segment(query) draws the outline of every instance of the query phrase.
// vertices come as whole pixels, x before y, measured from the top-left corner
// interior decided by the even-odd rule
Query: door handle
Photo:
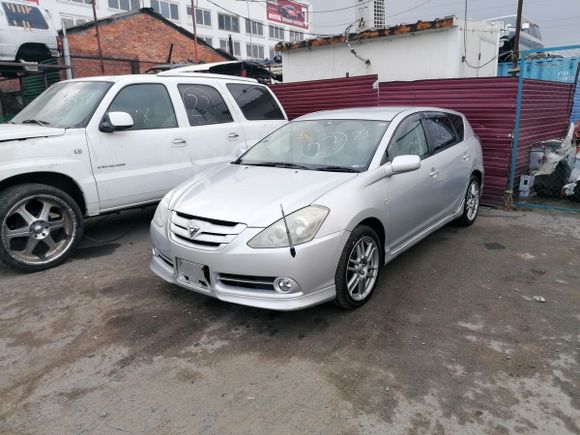
[[[231,132],[227,134],[227,138],[230,140],[234,140],[239,138],[240,135],[238,133],[234,132]]]
[[[440,169],[436,168],[432,168],[430,173],[430,177],[435,178],[440,174]]]
[[[185,139],[181,138],[175,138],[171,140],[172,145],[176,147],[181,147],[186,145],[187,143],[187,141]]]
[[[462,157],[465,161],[469,160],[470,156],[471,155],[467,152],[464,152]]]

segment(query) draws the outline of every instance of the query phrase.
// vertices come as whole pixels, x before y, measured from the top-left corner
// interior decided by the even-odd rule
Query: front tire
[[[336,293],[335,304],[344,309],[352,309],[360,307],[368,301],[372,295],[377,283],[383,258],[380,239],[373,229],[362,224],[352,232],[342,252],[335,276]]]
[[[478,215],[481,195],[481,184],[478,178],[474,175],[472,175],[465,196],[463,213],[460,218],[456,219],[458,224],[465,227],[471,226],[475,221]]]
[[[35,272],[47,269],[62,263],[73,253],[80,241],[83,231],[83,218],[79,206],[67,193],[51,186],[40,184],[24,184],[9,188],[0,193],[0,259],[9,266],[24,272]]]

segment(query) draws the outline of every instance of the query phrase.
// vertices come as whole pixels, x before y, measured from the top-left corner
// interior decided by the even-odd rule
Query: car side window
[[[190,126],[196,126],[209,125],[234,122],[231,114],[224,100],[218,90],[208,85],[186,84],[179,84],[178,88],[186,110]]]
[[[396,157],[402,155],[417,155],[423,158],[429,154],[429,150],[425,133],[422,124],[421,119],[417,117],[412,117],[414,118],[402,122],[402,124],[397,130],[393,139],[392,139],[388,149],[388,158],[391,162]]]
[[[436,151],[455,144],[459,142],[457,138],[455,130],[449,118],[445,115],[436,115],[434,116],[430,116],[425,119],[425,125],[429,130],[433,148]]]
[[[128,130],[139,130],[154,129],[173,128],[177,128],[177,122],[172,103],[167,90],[163,84],[133,84],[125,87],[116,95],[107,112],[127,112],[133,117],[134,125]]]
[[[448,116],[457,134],[457,138],[460,143],[464,140],[465,132],[464,122],[462,117],[458,115],[453,114],[449,114]]]
[[[239,84],[229,83],[227,87],[247,120],[285,120],[284,116],[279,106],[267,88],[262,86],[243,84]]]

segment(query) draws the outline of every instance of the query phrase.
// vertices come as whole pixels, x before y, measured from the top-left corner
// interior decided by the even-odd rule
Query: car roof
[[[397,115],[402,114],[408,115],[419,112],[434,112],[432,111],[460,114],[451,110],[436,107],[402,106],[381,106],[379,107],[373,107],[353,108],[322,111],[316,112],[302,116],[296,120],[338,119],[352,119],[371,120],[392,121]]]
[[[251,78],[227,75],[207,73],[185,72],[180,73],[178,72],[171,73],[171,71],[167,71],[161,74],[138,74],[120,75],[87,77],[70,80],[67,81],[92,81],[115,82],[120,82],[124,81],[132,83],[149,83],[157,81],[161,83],[167,78],[183,78],[192,79],[199,78],[204,79],[223,80],[237,82],[243,82],[255,84],[259,84],[256,80]]]

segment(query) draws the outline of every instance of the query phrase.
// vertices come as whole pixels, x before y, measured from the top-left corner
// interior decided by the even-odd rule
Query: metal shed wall
[[[503,205],[505,200],[505,190],[507,185],[512,142],[512,133],[515,121],[515,114],[517,95],[517,78],[480,78],[478,79],[457,79],[429,80],[410,82],[400,82],[380,83],[379,104],[384,105],[410,105],[442,107],[462,112],[468,119],[477,135],[480,137],[484,153],[485,175],[485,185],[483,202],[490,204]]]
[[[576,88],[575,90],[573,108],[571,114],[570,119],[573,123],[580,120],[580,78],[579,78],[576,84]]]
[[[376,106],[378,99],[378,75],[368,75],[348,78],[343,78],[289,83],[275,84],[270,87],[280,101],[290,120],[311,112],[353,107]]]

